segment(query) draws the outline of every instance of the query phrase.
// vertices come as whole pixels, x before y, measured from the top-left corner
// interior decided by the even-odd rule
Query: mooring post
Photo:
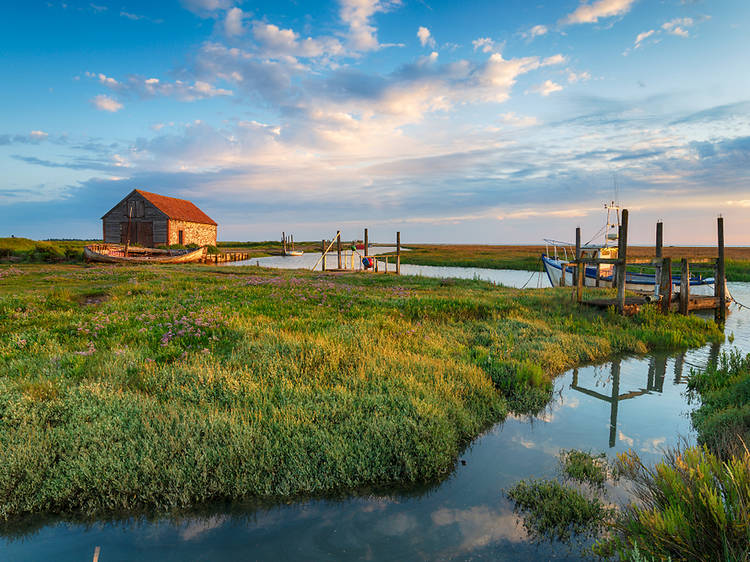
[[[340,231],[337,231],[336,238],[337,236],[337,245],[338,265],[338,269],[341,270],[342,268],[342,255],[341,240]]]
[[[578,286],[578,262],[581,258],[581,227],[577,225],[576,230],[576,267],[573,273],[573,282]]]
[[[717,217],[717,224],[718,246],[717,272],[715,279],[715,294],[718,298],[718,306],[715,310],[715,321],[722,325],[726,322],[726,290],[725,267],[724,229],[723,217]]]
[[[681,261],[681,277],[680,284],[679,307],[679,314],[688,315],[689,301],[689,261],[684,257]]]
[[[661,309],[662,313],[667,314],[669,313],[670,309],[672,294],[672,289],[671,258],[667,257],[662,259],[661,284],[660,290],[661,298]]]
[[[655,257],[655,270],[654,297],[658,300],[660,293],[662,265],[663,251],[663,223],[660,221],[656,223],[656,234]]]
[[[400,276],[400,257],[401,249],[400,232],[399,230],[396,234],[396,274]]]
[[[624,313],[625,309],[625,296],[626,274],[628,224],[629,213],[627,209],[623,209],[621,219],[620,236],[618,242],[619,246],[618,255],[619,265],[618,269],[617,300],[617,308],[620,313]]]
[[[663,258],[663,223],[660,221],[656,223],[656,235],[655,258]]]
[[[327,270],[326,269],[326,261],[325,256],[326,252],[326,248],[325,239],[321,240],[322,264],[321,269],[323,271]]]
[[[366,227],[364,230],[364,256],[367,257],[369,256],[369,247],[368,230]]]
[[[285,255],[286,255],[286,239],[285,232],[282,232],[282,254]]]
[[[581,227],[576,227],[576,266],[575,271],[576,293],[577,302],[582,303],[583,288],[585,281],[585,266],[581,261]]]

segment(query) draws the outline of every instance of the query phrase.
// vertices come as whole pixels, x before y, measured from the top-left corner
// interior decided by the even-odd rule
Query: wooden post
[[[618,252],[618,260],[617,299],[617,308],[620,313],[624,313],[625,307],[626,264],[627,254],[627,246],[628,224],[629,213],[627,209],[623,209],[621,219],[620,236],[618,242],[619,247]]]
[[[670,310],[672,291],[671,258],[667,257],[662,259],[661,284],[660,290],[661,298],[661,307],[662,313],[667,314]]]
[[[368,230],[366,227],[364,230],[364,256],[367,257],[369,256],[369,247]]]
[[[285,257],[286,253],[286,239],[285,232],[282,232],[282,253]]]
[[[337,231],[337,245],[338,265],[338,269],[341,270],[342,268],[342,255],[341,242],[340,231]]]
[[[715,310],[715,321],[722,325],[726,322],[726,290],[725,267],[724,230],[723,217],[717,217],[717,224],[718,246],[717,272],[715,279],[715,293],[719,301],[718,306]]]
[[[325,240],[321,240],[322,261],[322,266],[321,270],[324,271],[326,270],[326,261],[325,257],[326,251],[326,247]]]
[[[400,257],[401,249],[400,232],[399,230],[396,234],[396,274],[400,276]]]
[[[573,283],[578,287],[578,262],[581,258],[581,227],[577,225],[576,230],[576,267],[573,273]]]
[[[663,258],[663,224],[661,221],[656,223],[656,237],[655,258]]]
[[[660,293],[662,274],[662,263],[661,259],[663,256],[663,224],[660,220],[656,225],[656,234],[655,257],[657,261],[655,267],[655,273],[654,277],[655,281],[654,286],[654,297],[658,300]]]
[[[689,295],[689,264],[687,259],[683,258],[681,261],[681,276],[679,302],[679,314],[688,315]]]
[[[385,256],[385,260],[384,264],[385,266],[384,273],[386,273],[387,275],[388,269],[388,256]]]

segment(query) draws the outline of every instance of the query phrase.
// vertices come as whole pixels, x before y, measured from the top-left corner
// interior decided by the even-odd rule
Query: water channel
[[[0,530],[0,560],[91,560],[96,546],[100,546],[100,562],[123,560],[339,560],[344,559],[411,560],[417,559],[576,560],[579,552],[557,544],[533,544],[502,491],[524,477],[555,477],[560,449],[575,448],[606,452],[610,457],[631,447],[648,461],[656,461],[665,447],[676,446],[681,438],[693,439],[684,382],[692,369],[716,360],[721,351],[734,347],[750,353],[750,312],[732,307],[725,334],[734,336],[734,343],[716,344],[676,354],[656,353],[641,357],[625,357],[606,364],[576,368],[555,379],[555,397],[543,414],[532,417],[509,417],[475,439],[462,455],[453,472],[444,481],[416,489],[364,494],[338,499],[320,499],[277,505],[242,504],[214,505],[176,519],[132,518],[118,521],[83,524],[55,520],[30,522],[28,527]],[[458,268],[433,268],[403,265],[403,272],[444,277],[459,269],[461,277],[475,277],[519,287],[532,277],[531,286],[537,286],[531,272]],[[730,292],[741,302],[750,302],[750,283],[729,283]],[[279,267],[278,261],[290,258],[260,258],[261,264]]]

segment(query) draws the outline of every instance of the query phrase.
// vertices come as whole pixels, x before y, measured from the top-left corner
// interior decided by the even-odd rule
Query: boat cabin
[[[190,201],[161,195],[135,189],[102,217],[103,225],[103,243],[124,244],[128,243],[148,247],[179,244],[184,245],[195,244],[199,246],[216,245],[217,237],[217,223]]]

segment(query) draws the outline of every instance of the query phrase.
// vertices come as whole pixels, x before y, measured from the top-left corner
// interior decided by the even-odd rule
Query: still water
[[[536,272],[512,270],[503,270],[483,268],[428,266],[405,264],[401,264],[401,271],[402,275],[414,275],[426,277],[470,279],[479,279],[510,287],[545,287],[550,285],[546,275],[540,271]],[[286,269],[311,269],[315,266],[316,271],[321,271],[320,259],[321,253],[306,253],[301,256],[275,256],[259,258],[235,262],[229,262],[222,264],[229,267],[236,266],[257,265],[264,267]],[[395,248],[385,248],[370,248],[371,255],[395,252]],[[337,266],[337,256],[328,254],[327,259],[327,265],[329,269]],[[396,271],[392,257],[388,264],[388,272]],[[386,266],[384,259],[379,259],[379,271],[383,271]],[[351,268],[351,256],[347,252],[344,262]],[[359,256],[355,255],[355,268],[359,268]]]
[[[535,417],[510,417],[482,434],[465,450],[451,475],[445,481],[421,488],[360,495],[335,500],[321,499],[277,505],[237,504],[212,506],[177,519],[131,519],[85,525],[61,521],[37,521],[24,528],[0,529],[0,560],[91,560],[96,546],[101,547],[99,561],[132,560],[330,560],[353,559],[394,560],[430,559],[575,560],[578,553],[562,545],[532,544],[502,491],[524,477],[555,477],[560,448],[577,448],[608,452],[608,456],[632,448],[649,462],[658,459],[663,448],[677,445],[680,438],[693,438],[684,390],[690,370],[716,360],[721,351],[733,347],[750,353],[750,312],[734,307],[728,319],[726,334],[734,334],[734,344],[712,345],[678,354],[653,354],[642,357],[626,357],[610,363],[573,369],[555,380],[555,398],[543,414]],[[511,285],[522,285],[533,272],[513,272],[507,277],[495,270],[496,282]],[[750,283],[729,283],[730,292],[741,302],[750,303]],[[472,269],[465,276],[482,275]]]

